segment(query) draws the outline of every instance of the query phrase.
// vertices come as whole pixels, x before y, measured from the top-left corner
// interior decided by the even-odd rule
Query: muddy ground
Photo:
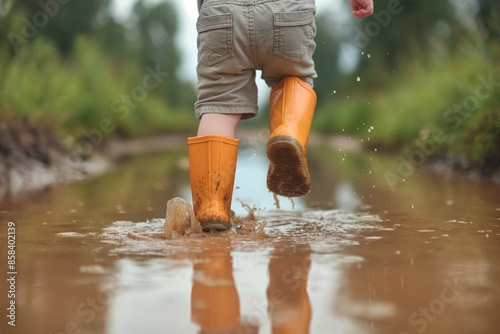
[[[106,160],[97,156],[84,160],[68,151],[60,138],[52,129],[39,125],[35,125],[23,118],[11,118],[7,119],[0,119],[0,200],[24,191],[40,189],[48,185],[64,181],[82,179],[94,174],[106,171],[108,164]]]

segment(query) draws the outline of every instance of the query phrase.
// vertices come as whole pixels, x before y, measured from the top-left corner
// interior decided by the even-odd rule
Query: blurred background
[[[438,0],[434,1],[376,0],[376,15],[364,20],[355,19],[351,14],[348,0],[318,0],[316,51],[318,105],[313,127],[317,133],[340,134],[360,139],[366,147],[390,150],[409,150],[421,141],[433,140],[438,147],[432,150],[432,156],[465,158],[467,166],[478,166],[485,172],[499,165],[500,143],[500,2],[493,0]],[[0,0],[0,120],[5,131],[11,119],[20,117],[31,124],[48,129],[68,145],[85,139],[96,147],[112,138],[131,139],[169,133],[193,134],[197,125],[192,108],[195,101],[196,29],[197,8],[195,0],[89,0],[85,1],[51,0]],[[254,120],[242,122],[241,126],[265,127],[267,123],[266,99],[267,89],[261,83],[261,114]]]
[[[221,236],[152,242],[129,237],[129,232],[162,234],[166,200],[176,197],[190,198],[186,137],[194,135],[198,124],[192,109],[196,98],[196,22],[198,13],[195,0],[0,0],[0,237],[0,245],[7,245],[7,221],[17,224],[17,332],[1,321],[0,333],[63,332],[102,333],[160,333],[217,332],[216,325],[243,324],[256,314],[261,333],[269,333],[275,324],[310,325],[311,333],[416,333],[464,333],[499,333],[500,233],[500,0],[375,0],[376,14],[364,20],[354,19],[347,0],[317,0],[317,105],[308,157],[313,193],[295,200],[274,197],[266,188],[267,88],[260,82],[260,116],[241,123],[244,138],[239,153],[232,207],[240,217],[253,207],[259,220],[268,221],[265,238]],[[88,180],[89,169],[83,167],[84,181],[46,188],[42,185],[81,176],[67,176],[83,162],[90,166],[96,156],[117,154],[115,143],[156,143],[152,139],[171,145],[166,151],[120,158],[112,172]],[[440,160],[464,170],[477,170],[483,175],[496,175],[497,183],[438,173],[413,167]],[[31,170],[33,182],[42,189],[17,200],[8,193],[20,188]],[[455,286],[457,299],[443,296],[451,281]],[[333,145],[340,140],[363,152],[355,152]],[[11,300],[0,298],[0,309],[6,310]],[[99,298],[94,312],[84,303]],[[231,312],[219,313],[220,305],[230,305]]]

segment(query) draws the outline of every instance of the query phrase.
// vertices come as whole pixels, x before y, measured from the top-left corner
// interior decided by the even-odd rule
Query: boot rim
[[[208,142],[214,142],[214,141],[218,142],[222,142],[231,145],[238,146],[240,141],[239,140],[239,139],[228,137],[220,135],[210,134],[211,135],[207,135],[192,137],[188,137],[188,144],[194,144]]]

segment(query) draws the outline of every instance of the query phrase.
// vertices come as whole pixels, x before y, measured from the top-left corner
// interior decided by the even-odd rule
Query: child
[[[316,95],[313,89],[313,79],[317,77],[314,66],[313,55],[316,45],[314,40],[316,32],[314,17],[316,9],[314,0],[198,0],[200,14],[197,22],[198,40],[198,83],[197,87],[198,97],[194,112],[200,121],[197,137],[188,138],[190,177],[194,211],[204,231],[230,229],[230,210],[239,141],[234,138],[236,128],[240,120],[254,117],[257,113],[257,88],[255,82],[255,70],[261,70],[263,78],[272,89],[270,96],[270,135],[267,145],[267,153],[270,163],[267,178],[267,185],[270,191],[280,195],[291,197],[303,196],[310,191],[310,178],[306,157],[306,147],[316,102]],[[360,19],[373,14],[373,0],[351,0],[352,13]]]

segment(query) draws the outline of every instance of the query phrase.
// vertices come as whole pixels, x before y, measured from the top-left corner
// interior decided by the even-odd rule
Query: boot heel
[[[270,191],[288,197],[298,197],[307,194],[310,190],[310,177],[306,161],[300,143],[292,137],[286,136],[280,136],[271,139],[268,143],[267,148],[267,153],[270,164],[267,177],[267,186]]]
[[[306,149],[316,102],[316,95],[311,86],[296,77],[284,77],[272,90],[270,96],[270,136],[268,140],[267,153],[271,164],[268,172],[267,183],[269,190],[277,194],[289,197],[298,197],[307,194],[311,187],[310,177],[307,165]]]

